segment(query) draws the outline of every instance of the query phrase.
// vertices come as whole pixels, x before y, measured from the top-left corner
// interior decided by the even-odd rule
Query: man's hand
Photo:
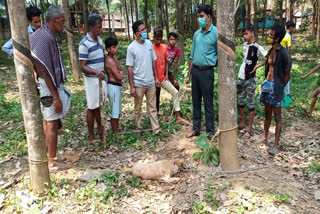
[[[156,86],[156,87],[160,87],[161,85],[158,79],[157,78],[155,82]]]
[[[97,71],[96,76],[101,80],[105,80],[105,76],[104,72],[101,72]]]
[[[300,79],[303,80],[307,77],[304,75],[305,76],[301,76]]]
[[[257,67],[256,65],[250,73],[251,74],[255,72],[256,72]]]
[[[178,82],[175,78],[174,80],[174,85],[176,86],[180,84]]]
[[[189,76],[184,79],[184,83],[187,84],[189,82],[190,78]]]
[[[133,97],[137,96],[136,95],[136,89],[133,87],[131,87],[130,90],[130,95]]]
[[[53,103],[55,107],[55,112],[58,114],[62,113],[62,109],[63,109],[62,103],[59,97],[55,98],[54,97]]]
[[[121,79],[122,81],[124,74],[125,73],[121,70],[120,69],[119,75],[119,79]]]

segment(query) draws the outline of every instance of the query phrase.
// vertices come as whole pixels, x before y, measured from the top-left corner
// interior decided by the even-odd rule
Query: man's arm
[[[155,81],[156,87],[160,87],[160,83],[158,77],[157,71],[156,60],[153,60],[152,62],[152,66],[153,70],[156,80]]]
[[[132,97],[135,97],[136,96],[136,92],[133,81],[133,66],[128,66],[128,77],[130,88],[130,93]]]
[[[169,68],[169,64],[166,60],[165,65],[165,70],[166,74],[164,75],[167,77],[165,77],[167,81],[168,79]]]
[[[253,73],[256,72],[257,69],[262,66],[266,64],[266,61],[263,62],[255,66],[254,69],[249,73]]]
[[[98,71],[87,66],[87,60],[80,60],[80,64],[82,69],[84,73],[91,75],[95,75],[101,80],[105,80],[105,76],[104,72]]]
[[[121,81],[123,78],[123,73],[120,69],[119,71],[119,67],[118,65],[113,59],[107,58],[106,61],[105,66],[105,70],[109,69],[115,78],[119,81]]]
[[[193,61],[190,57],[189,65],[189,69],[187,77],[184,79],[184,82],[185,84],[189,82],[191,73],[192,65],[193,65]]]
[[[56,87],[54,85],[50,76],[48,72],[44,66],[38,60],[34,59],[33,61],[34,67],[35,65],[35,70],[38,76],[39,77],[45,80],[47,86],[53,98],[53,103],[55,107],[55,112],[57,113],[61,113],[62,111],[62,103],[60,99],[59,94]]]
[[[303,80],[304,79],[316,71],[320,68],[320,64],[319,64],[316,66],[305,75],[301,76],[300,78]]]

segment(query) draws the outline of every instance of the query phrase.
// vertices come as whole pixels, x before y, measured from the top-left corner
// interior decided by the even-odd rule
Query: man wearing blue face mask
[[[204,4],[198,8],[198,20],[200,27],[194,34],[190,58],[189,71],[188,75],[183,82],[188,83],[190,79],[190,75],[192,74],[192,92],[193,114],[193,129],[185,136],[188,138],[199,135],[201,127],[201,103],[203,98],[204,102],[206,126],[206,133],[212,136],[215,132],[214,127],[213,92],[214,76],[213,68],[217,65],[218,60],[217,49],[217,28],[211,23],[212,9],[209,5]]]
[[[156,64],[156,60],[157,58],[151,42],[147,38],[147,33],[146,28],[143,21],[138,20],[132,26],[136,39],[128,46],[126,60],[126,66],[128,66],[128,76],[130,87],[130,93],[133,98],[134,96],[135,106],[135,122],[137,130],[136,136],[140,138],[142,129],[141,122],[141,107],[144,95],[146,96],[147,104],[147,109],[149,114],[153,132],[157,135],[160,131],[160,127],[158,121],[157,111],[156,106],[156,86],[159,87],[160,83],[158,79]]]
[[[41,18],[40,20],[41,11],[39,8],[32,6],[28,6],[30,7],[26,8],[26,12],[27,18],[29,22],[28,29],[28,33],[30,34],[34,32],[39,28],[41,27]],[[2,49],[5,52],[10,56],[14,55],[13,54],[13,43],[12,39],[9,39],[4,45]]]

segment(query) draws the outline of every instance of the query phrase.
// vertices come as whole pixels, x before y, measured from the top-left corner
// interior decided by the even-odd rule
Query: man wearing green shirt
[[[190,75],[192,74],[192,92],[193,114],[193,129],[185,136],[188,138],[199,135],[201,128],[201,107],[202,97],[204,101],[206,132],[210,135],[215,134],[214,125],[213,94],[214,76],[213,68],[217,65],[218,60],[217,49],[217,28],[211,23],[212,9],[210,6],[206,4],[198,7],[198,20],[200,27],[194,34],[190,58],[189,71],[188,75],[183,82],[188,83],[190,79]]]

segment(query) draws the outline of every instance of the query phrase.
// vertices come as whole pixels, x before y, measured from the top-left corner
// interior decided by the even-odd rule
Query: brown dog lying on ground
[[[156,162],[148,163],[135,163],[130,171],[131,171],[133,175],[141,178],[147,180],[162,180],[166,182],[172,182],[177,180],[178,179],[179,181],[179,178],[172,178],[170,177],[179,172],[179,166],[183,166],[183,161],[179,159],[173,159],[169,160],[161,160]]]

